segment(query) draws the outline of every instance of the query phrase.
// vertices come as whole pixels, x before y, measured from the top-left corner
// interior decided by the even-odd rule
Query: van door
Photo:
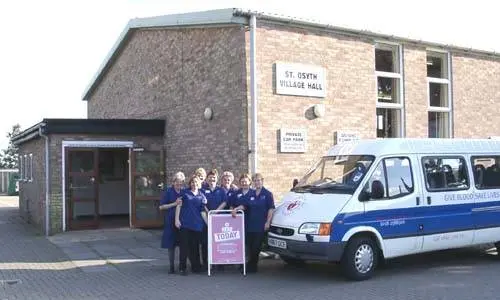
[[[412,155],[401,155],[403,156],[388,157],[381,160],[368,180],[365,189],[370,196],[370,200],[364,202],[365,210],[365,219],[369,225],[377,229],[382,236],[385,250],[384,255],[387,258],[400,256],[420,252],[422,244],[422,237],[419,232],[419,222],[416,211],[422,204],[422,199],[420,181],[416,179],[418,174],[415,167],[417,157]]]
[[[472,212],[475,225],[474,244],[493,243],[500,241],[500,169],[499,165],[500,161],[500,156],[496,155],[481,155],[479,156],[472,156],[470,160],[474,170],[473,174],[475,190],[475,204]]]
[[[471,245],[474,234],[474,227],[472,215],[472,209],[474,202],[474,195],[472,190],[469,170],[464,156],[456,155],[443,155],[423,155],[419,156],[422,173],[424,199],[423,200],[424,209],[420,211],[423,226],[422,231],[424,236],[423,245],[423,251],[429,251],[462,247]]]

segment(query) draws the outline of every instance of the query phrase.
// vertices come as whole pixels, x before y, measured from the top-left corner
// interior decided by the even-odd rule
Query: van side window
[[[474,179],[475,187],[479,189],[500,189],[500,156],[474,156],[470,158],[473,167]]]
[[[424,157],[422,160],[424,176],[427,190],[433,192],[456,190],[464,190],[469,189],[469,183],[467,167],[465,159],[462,157],[455,157],[434,156],[430,157]]]
[[[372,196],[372,199],[392,199],[401,197],[413,193],[414,187],[411,164],[409,158],[405,157],[394,157],[383,159],[378,165],[367,184],[366,189]],[[378,193],[381,196],[377,196]]]

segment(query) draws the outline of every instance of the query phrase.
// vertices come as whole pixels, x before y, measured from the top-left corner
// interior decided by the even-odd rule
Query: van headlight
[[[303,223],[299,228],[298,234],[306,234],[315,235],[326,236],[330,235],[331,231],[331,223]]]

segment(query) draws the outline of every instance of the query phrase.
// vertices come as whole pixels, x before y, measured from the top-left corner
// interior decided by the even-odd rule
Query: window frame
[[[466,191],[471,189],[471,180],[469,172],[469,166],[468,166],[466,157],[461,155],[445,155],[441,156],[437,155],[427,155],[421,157],[421,161],[422,173],[424,181],[424,185],[426,189],[427,192],[432,193],[436,193],[454,191]],[[424,160],[429,158],[438,159],[462,159],[467,169],[465,173],[467,178],[468,186],[469,187],[463,188],[453,188],[435,189],[431,189],[428,187],[427,174],[425,167]]]
[[[452,83],[452,76],[451,53],[448,51],[444,51],[440,49],[436,49],[428,48],[426,51],[426,63],[428,57],[438,57],[443,59],[442,63],[446,65],[446,78],[429,77],[426,71],[427,94],[427,115],[432,112],[437,113],[447,113],[448,117],[447,124],[447,136],[439,137],[438,138],[453,138],[453,112]],[[430,85],[433,84],[447,85],[447,107],[437,106],[431,106],[431,102]],[[427,124],[429,127],[429,123],[427,120]],[[429,133],[427,133],[427,134],[430,139]]]
[[[409,156],[391,156],[387,157],[384,157],[379,160],[379,164],[382,163],[383,170],[384,174],[384,186],[385,184],[384,198],[380,199],[374,199],[370,197],[370,201],[385,201],[397,199],[411,195],[415,193],[415,177],[413,172],[412,161]],[[407,159],[409,162],[409,167],[411,179],[413,187],[413,192],[405,194],[400,194],[396,196],[388,196],[389,191],[388,188],[389,186],[387,174],[387,167],[385,161],[388,159]],[[368,178],[363,190],[367,191],[367,186],[371,191],[370,181],[371,183],[371,178],[373,174],[379,165],[377,164],[376,166],[372,166],[374,171],[370,173],[370,177]]]
[[[403,45],[398,43],[393,43],[385,41],[375,41],[373,53],[375,63],[374,67],[375,71],[375,98],[376,108],[396,110],[399,115],[398,137],[401,138],[405,138],[405,121],[404,76],[403,49]],[[389,78],[398,80],[398,90],[397,94],[398,98],[398,103],[389,103],[379,102],[378,87],[378,82],[379,78]],[[397,55],[397,59],[393,59],[397,64],[397,68],[398,72],[377,71],[376,66],[376,49],[389,50]],[[378,118],[376,118],[376,132],[378,129]]]

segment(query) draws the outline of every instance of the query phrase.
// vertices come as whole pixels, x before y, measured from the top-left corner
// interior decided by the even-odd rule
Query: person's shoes
[[[179,273],[179,275],[184,276],[188,275],[187,274],[186,270],[180,270]]]
[[[169,272],[167,273],[172,274],[176,273],[175,272],[175,271],[174,267],[170,267]]]

